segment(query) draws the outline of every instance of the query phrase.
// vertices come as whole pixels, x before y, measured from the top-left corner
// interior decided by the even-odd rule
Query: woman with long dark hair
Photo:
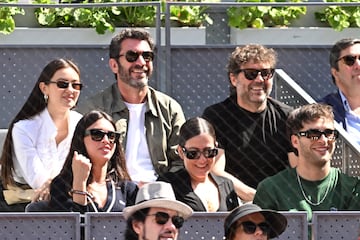
[[[52,181],[50,188],[50,194],[51,196],[49,206],[51,211],[74,211],[83,213],[88,212],[117,212],[122,211],[125,206],[134,205],[136,194],[138,189],[136,184],[131,181],[126,168],[125,158],[119,141],[120,135],[116,130],[115,124],[109,115],[101,111],[93,110],[83,116],[76,127],[70,150],[60,174]]]
[[[80,71],[76,64],[70,60],[60,58],[52,61],[47,64],[42,71],[36,83],[24,105],[9,125],[0,161],[1,165],[1,179],[4,191],[4,199],[0,200],[0,211],[24,211],[25,206],[31,199],[36,200],[46,199],[48,195],[48,187],[51,179],[59,173],[63,165],[68,152],[75,127],[82,115],[72,110],[78,100],[82,86],[80,79]]]

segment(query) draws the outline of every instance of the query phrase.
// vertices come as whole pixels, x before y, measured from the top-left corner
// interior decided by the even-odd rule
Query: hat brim
[[[168,199],[151,199],[153,200],[149,200],[124,208],[123,211],[123,215],[126,220],[134,213],[139,210],[146,208],[151,208],[153,207],[170,209],[178,212],[180,216],[181,216],[185,219],[189,218],[192,214],[192,209],[187,205],[179,201],[172,200]]]
[[[241,207],[238,208],[229,214],[225,221],[224,228],[225,226],[225,235],[228,236],[231,226],[239,219],[244,216],[254,213],[261,213],[264,217],[266,221],[270,223],[271,230],[269,236],[270,238],[274,238],[277,237],[282,234],[285,230],[287,226],[287,218],[283,215],[282,214],[275,211],[266,209],[262,209],[259,207],[252,204],[248,204],[247,206],[243,205],[243,207],[248,208],[240,211]]]

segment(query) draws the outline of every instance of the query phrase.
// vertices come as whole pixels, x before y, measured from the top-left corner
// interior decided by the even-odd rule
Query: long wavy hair
[[[29,119],[42,112],[47,106],[44,96],[39,86],[40,83],[43,82],[47,85],[49,84],[51,79],[58,70],[65,68],[71,68],[75,70],[80,76],[80,71],[77,65],[73,62],[71,60],[59,58],[51,61],[45,66],[40,75],[37,81],[28,98],[20,110],[16,115],[9,125],[7,134],[4,143],[2,154],[0,159],[1,169],[1,176],[2,182],[4,189],[9,183],[10,185],[14,184],[13,173],[14,164],[13,163],[13,146],[12,131],[15,123],[21,120]]]
[[[103,111],[93,110],[83,116],[81,120],[78,123],[75,129],[69,153],[66,158],[65,162],[61,171],[56,178],[60,180],[65,184],[65,188],[67,188],[62,190],[66,192],[71,190],[73,179],[72,163],[74,152],[75,151],[81,154],[90,159],[84,143],[85,131],[87,128],[100,119],[105,119],[111,123],[116,130],[115,124],[110,116]],[[125,180],[131,180],[126,167],[125,156],[119,141],[117,139],[114,153],[108,163],[107,175],[107,179],[111,179],[116,183],[122,182]],[[92,182],[93,177],[91,172],[87,181],[87,185]]]

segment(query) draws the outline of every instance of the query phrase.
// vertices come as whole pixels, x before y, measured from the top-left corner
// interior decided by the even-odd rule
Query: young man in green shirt
[[[335,143],[338,133],[335,129],[334,124],[334,117],[331,106],[318,104],[308,104],[292,111],[289,116],[287,122],[287,126],[290,137],[291,143],[298,157],[297,167],[286,169],[273,176],[266,178],[259,185],[253,202],[263,208],[281,211],[306,211],[308,214],[308,220],[311,221],[313,211],[360,210],[360,183],[358,178],[341,173],[339,169],[331,167],[331,161],[335,148]]]

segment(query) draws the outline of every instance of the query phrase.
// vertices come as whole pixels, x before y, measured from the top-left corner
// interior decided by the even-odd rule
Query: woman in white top
[[[77,112],[70,110],[76,105],[82,86],[80,79],[80,73],[79,69],[72,61],[64,59],[56,59],[47,64],[40,74],[39,78],[26,102],[10,124],[7,133],[1,158],[1,177],[5,201],[0,196],[0,211],[24,211],[25,204],[32,200],[39,200],[48,197],[48,187],[50,182],[61,170],[70,147],[71,140],[77,123],[83,116]],[[26,190],[19,194],[19,188]],[[28,191],[28,189],[34,189],[35,191]]]

